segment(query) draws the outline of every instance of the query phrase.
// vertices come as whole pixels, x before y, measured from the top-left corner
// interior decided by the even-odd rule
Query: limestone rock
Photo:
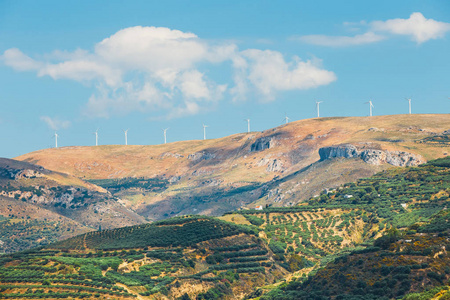
[[[268,165],[266,169],[267,172],[279,172],[283,171],[283,165],[281,161],[282,160],[277,159],[273,159]]]
[[[386,163],[396,166],[415,166],[427,162],[420,155],[399,151],[391,151],[376,149],[366,149],[359,151],[356,146],[349,144],[344,144],[327,147],[324,147],[319,149],[320,160],[324,160],[328,159],[341,157],[346,158],[351,158],[355,157],[360,158],[366,163],[374,165],[380,165]]]

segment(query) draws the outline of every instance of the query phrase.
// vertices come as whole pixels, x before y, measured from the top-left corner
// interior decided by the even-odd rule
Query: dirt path
[[[145,300],[148,298],[145,298],[138,293],[131,290],[125,285],[121,283],[116,283],[116,285],[123,288],[128,292],[131,294],[135,295],[137,299],[141,300]]]
[[[86,239],[86,233],[83,237],[83,246],[85,250],[89,249],[87,248]]]

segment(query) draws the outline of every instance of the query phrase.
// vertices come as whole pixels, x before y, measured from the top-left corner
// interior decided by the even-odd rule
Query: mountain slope
[[[42,167],[28,163],[2,158],[0,162],[0,214],[3,218],[0,222],[0,252],[12,252],[25,249],[33,246],[42,245],[92,230],[96,230],[100,227],[111,228],[142,223],[146,220],[121,204],[108,192],[104,189],[75,177],[61,173],[48,170]]]

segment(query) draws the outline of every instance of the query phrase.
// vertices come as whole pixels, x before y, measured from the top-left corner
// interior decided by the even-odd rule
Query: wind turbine
[[[367,101],[369,102],[365,102],[365,104],[369,104],[369,110],[370,114],[368,115],[372,116],[372,108],[374,107],[371,100]]]
[[[164,144],[168,143],[167,142],[166,137],[166,133],[169,128],[165,128],[167,129],[163,129],[164,137]]]
[[[98,127],[97,130],[93,133],[95,136],[95,145],[98,146],[98,129],[99,131]]]
[[[57,132],[54,133],[55,143],[55,148],[58,148],[58,136]]]
[[[324,102],[322,101],[316,101],[317,118],[321,117],[320,116],[320,103]]]
[[[244,121],[247,121],[247,125],[249,126],[247,126],[248,128],[247,132],[250,133],[250,119],[244,119]]]
[[[125,130],[123,130],[125,137],[125,145],[128,145],[127,140],[127,133],[129,129]]]
[[[405,98],[409,103],[409,114],[411,114],[411,98]]]
[[[286,115],[288,114],[285,114],[285,119],[284,117],[285,124],[289,123],[290,118]]]
[[[203,124],[203,136],[204,134],[203,140],[206,140],[206,128],[210,126],[206,125]]]

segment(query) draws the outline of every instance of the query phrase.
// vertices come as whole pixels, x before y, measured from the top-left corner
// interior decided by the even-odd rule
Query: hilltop
[[[126,206],[149,220],[156,220],[178,215],[193,214],[220,215],[228,211],[260,205],[284,206],[297,204],[317,194],[325,188],[335,188],[341,184],[372,175],[379,171],[397,166],[417,165],[426,161],[448,155],[450,119],[446,114],[424,115],[399,115],[368,117],[348,117],[311,119],[298,121],[261,132],[242,133],[218,139],[201,141],[185,141],[153,146],[115,145],[92,147],[67,147],[37,151],[15,158],[77,177],[104,188],[120,199]]]

